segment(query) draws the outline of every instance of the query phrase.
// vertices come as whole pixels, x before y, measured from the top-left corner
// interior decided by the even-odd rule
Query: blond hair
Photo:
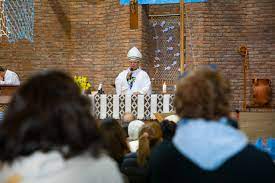
[[[162,137],[162,131],[159,123],[155,122],[149,122],[151,123],[144,124],[139,134],[139,147],[137,153],[137,162],[139,166],[144,166],[146,163],[151,151],[151,148],[161,141]]]

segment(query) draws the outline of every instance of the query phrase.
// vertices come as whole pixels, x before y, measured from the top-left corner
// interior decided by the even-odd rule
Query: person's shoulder
[[[141,69],[140,68],[140,72],[143,73],[147,74],[147,72],[145,70]]]
[[[87,153],[88,154],[81,155],[71,158],[67,160],[65,166],[58,171],[54,171],[50,172],[47,176],[40,177],[39,182],[44,183],[51,182],[55,183],[64,182],[68,182],[68,183],[77,181],[80,182],[86,182],[85,179],[94,180],[92,181],[96,183],[103,182],[110,182],[110,181],[119,183],[123,181],[116,163],[116,162],[106,155],[103,154],[96,158],[91,156]],[[110,176],[106,176],[107,173]]]
[[[128,71],[126,70],[124,70],[120,72],[117,77],[122,77],[127,74]]]
[[[242,157],[244,159],[253,159],[254,162],[258,161],[258,163],[268,163],[272,162],[272,160],[270,156],[265,152],[256,148],[254,145],[249,144],[238,154],[237,155],[237,156]]]
[[[136,152],[132,152],[125,155],[126,160],[128,158],[137,158],[137,153]]]
[[[158,159],[159,157],[159,159],[163,159],[165,157],[172,157],[180,155],[175,147],[171,141],[164,140],[164,141],[155,147],[152,152],[152,156],[153,156]]]
[[[6,74],[15,75],[17,75],[16,72],[12,71],[7,69],[6,72]]]
[[[78,169],[81,173],[81,170],[83,170],[83,174],[85,174],[84,172],[92,176],[97,176],[103,173],[100,172],[105,172],[109,174],[113,174],[114,175],[119,176],[119,170],[116,162],[108,156],[104,154],[102,154],[98,157],[92,157],[87,155],[74,158],[68,161],[67,167],[69,167],[76,171],[77,172],[79,172],[75,170]]]
[[[114,160],[105,154],[103,153],[98,156],[100,157],[93,157],[87,154],[73,158],[70,160],[72,164],[94,164],[96,166],[111,166],[116,164]]]
[[[128,70],[126,69],[122,71],[118,74],[121,75],[129,72],[128,71]]]
[[[263,174],[268,174],[268,172],[275,172],[275,165],[272,160],[270,156],[267,153],[256,148],[254,145],[248,144],[244,149],[234,156],[223,165],[224,168],[229,167],[240,168],[240,172],[243,167],[246,167],[246,171],[251,172],[266,172]],[[254,164],[258,166],[248,166],[252,163],[250,162],[253,161],[253,165]]]

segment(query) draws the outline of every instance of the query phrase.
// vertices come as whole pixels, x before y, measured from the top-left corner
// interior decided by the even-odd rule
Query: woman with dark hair
[[[127,140],[126,134],[122,127],[120,125],[117,120],[113,119],[109,118],[111,119],[107,119],[103,120],[100,126],[100,131],[103,138],[103,141],[105,149],[108,151],[110,156],[115,160],[116,160],[119,165],[121,165],[124,155],[130,152]]]
[[[172,140],[172,143],[164,143],[157,147],[152,153],[150,157],[150,178],[152,183],[164,183],[168,182],[173,183],[179,182],[206,183],[210,182],[215,183],[219,182],[228,183],[258,182],[275,183],[275,166],[270,157],[265,153],[258,150],[253,146],[249,145],[247,137],[240,131],[227,122],[230,112],[230,107],[229,103],[230,97],[230,89],[229,82],[223,78],[219,72],[202,66],[179,81],[175,97],[175,107],[177,115],[181,118],[177,125],[176,133]]]
[[[0,171],[0,182],[33,183],[33,182],[46,183],[76,182],[80,183],[97,182],[123,182],[115,162],[103,153],[102,148],[100,134],[96,122],[90,112],[91,105],[88,99],[81,94],[80,90],[71,77],[64,73],[59,71],[44,71],[32,77],[19,88],[12,99],[0,128],[0,159],[3,163],[3,167]]]
[[[155,146],[161,142],[162,138],[162,133],[161,128],[158,122],[150,122],[143,125],[139,133],[139,143],[137,152],[133,153],[127,154],[124,159],[121,170],[124,174],[128,176],[130,183],[144,183],[148,181],[148,174],[149,176],[148,167],[148,162],[150,158],[151,151]]]
[[[162,130],[163,136],[163,140],[171,141],[175,133],[177,125],[175,122],[167,120],[163,120],[160,124]]]

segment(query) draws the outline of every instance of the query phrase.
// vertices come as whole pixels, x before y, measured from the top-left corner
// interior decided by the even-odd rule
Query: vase
[[[271,81],[268,79],[257,79],[257,78],[252,80],[253,84],[253,98],[254,104],[260,106],[264,106],[268,104],[271,100],[272,91],[271,86]]]

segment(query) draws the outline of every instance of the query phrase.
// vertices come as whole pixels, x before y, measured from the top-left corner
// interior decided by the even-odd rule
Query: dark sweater
[[[154,149],[150,157],[149,167],[150,177],[150,181],[153,183],[186,183],[239,183],[237,182],[243,183],[250,182],[275,183],[275,165],[267,154],[258,150],[252,145],[248,145],[240,152],[228,160],[220,167],[214,171],[207,171],[200,168],[180,153],[171,142],[166,141]]]
[[[121,168],[121,172],[128,177],[130,183],[146,183],[148,179],[148,166],[146,165],[143,167],[139,166],[137,163],[137,154],[135,153],[130,153],[126,155],[122,163]]]

